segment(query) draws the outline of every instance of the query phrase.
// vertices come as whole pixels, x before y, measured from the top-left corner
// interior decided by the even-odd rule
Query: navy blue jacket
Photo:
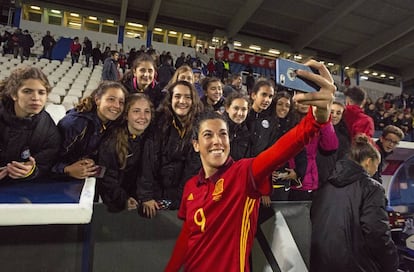
[[[59,121],[58,128],[63,139],[61,148],[59,154],[59,160],[53,168],[54,173],[63,174],[65,167],[83,158],[92,158],[96,163],[99,146],[110,124],[104,125],[97,115],[96,111],[88,112],[79,112],[73,109],[68,112],[64,118]]]

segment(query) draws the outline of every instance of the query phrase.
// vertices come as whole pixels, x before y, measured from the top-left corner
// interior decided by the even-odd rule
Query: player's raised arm
[[[319,74],[301,70],[296,71],[297,74],[316,83],[320,87],[320,91],[308,93],[299,93],[294,96],[294,100],[300,103],[312,106],[312,114],[310,113],[295,127],[288,132],[269,148],[257,156],[252,165],[253,174],[256,181],[264,181],[266,176],[270,175],[273,169],[276,169],[290,158],[295,156],[310,140],[313,136],[319,132],[320,126],[329,121],[331,106],[332,105],[336,88],[332,77],[328,69],[321,63],[314,60],[310,60],[305,64],[317,70]]]

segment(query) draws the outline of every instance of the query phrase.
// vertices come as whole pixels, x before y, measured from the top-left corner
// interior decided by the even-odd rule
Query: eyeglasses
[[[394,145],[398,145],[399,143],[399,141],[395,141],[391,139],[385,138],[384,139],[385,141]]]

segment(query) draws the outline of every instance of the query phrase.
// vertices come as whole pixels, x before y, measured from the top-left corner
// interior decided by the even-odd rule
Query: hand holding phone
[[[313,73],[319,73],[306,65],[289,60],[280,58],[276,59],[276,60],[276,84],[283,87],[293,90],[304,92],[314,92],[319,91],[320,87],[315,83],[296,74],[296,71],[300,69],[301,70],[309,71]]]

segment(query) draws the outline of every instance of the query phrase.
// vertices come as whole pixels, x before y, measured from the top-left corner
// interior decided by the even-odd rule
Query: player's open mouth
[[[224,149],[216,149],[214,150],[210,150],[209,152],[213,154],[220,154],[224,153]]]

